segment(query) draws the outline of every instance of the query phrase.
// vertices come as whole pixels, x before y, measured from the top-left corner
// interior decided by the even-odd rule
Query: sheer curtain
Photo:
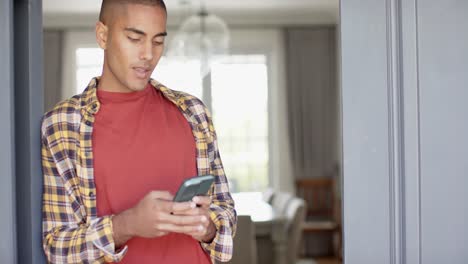
[[[336,40],[334,27],[319,27],[315,28],[286,28],[286,52],[288,76],[288,104],[289,136],[290,140],[293,172],[295,178],[320,177],[329,176],[331,172],[336,176],[336,166],[341,159],[340,155],[341,137],[339,131],[340,127],[339,112],[340,106],[337,77],[336,56]],[[311,256],[329,254],[332,250],[332,238],[325,233],[318,236],[306,236],[306,254]]]
[[[339,158],[338,148],[339,144],[339,125],[339,105],[336,62],[336,46],[335,27],[307,28],[286,28],[286,52],[288,76],[288,108],[289,130],[293,171],[296,178],[305,177],[323,176],[334,166]]]

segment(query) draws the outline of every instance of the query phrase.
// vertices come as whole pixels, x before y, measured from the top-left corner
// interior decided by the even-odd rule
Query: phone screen
[[[206,175],[202,176],[196,176],[185,180],[181,185],[178,190],[174,199],[175,202],[183,202],[190,201],[196,196],[203,196],[207,194],[210,188],[214,181],[214,176],[210,175]]]

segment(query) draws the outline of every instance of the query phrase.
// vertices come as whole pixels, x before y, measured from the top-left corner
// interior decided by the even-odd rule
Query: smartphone
[[[196,176],[185,180],[180,186],[174,198],[174,202],[183,202],[190,201],[196,196],[203,196],[207,194],[210,188],[214,181],[214,176],[210,175],[205,175],[203,176]]]

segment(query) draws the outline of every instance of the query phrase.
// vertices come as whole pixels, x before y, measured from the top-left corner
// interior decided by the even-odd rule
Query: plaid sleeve
[[[225,262],[229,261],[232,257],[233,249],[233,238],[235,234],[237,218],[233,200],[230,194],[227,179],[223,167],[218,148],[216,135],[209,112],[205,109],[207,116],[211,139],[208,143],[208,151],[211,173],[215,176],[215,184],[213,185],[212,196],[212,205],[210,206],[211,212],[210,216],[217,229],[216,235],[211,243],[201,243],[202,247],[208,252],[210,253],[211,257],[218,261]]]
[[[112,222],[110,216],[99,218],[86,222],[83,218],[80,212],[81,205],[77,202],[76,187],[75,183],[76,179],[65,178],[63,173],[66,161],[65,157],[66,150],[56,151],[61,148],[56,142],[60,132],[58,130],[48,137],[45,136],[46,129],[43,123],[42,134],[42,146],[41,151],[44,182],[43,197],[43,214],[42,218],[43,232],[43,247],[49,263],[92,263],[117,262],[121,260],[126,252],[126,247],[120,252],[116,252],[114,244]]]

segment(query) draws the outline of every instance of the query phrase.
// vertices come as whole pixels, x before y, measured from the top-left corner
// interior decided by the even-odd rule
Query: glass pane
[[[260,191],[268,187],[268,81],[266,55],[233,55],[221,63],[214,65],[212,72],[212,102],[213,116],[217,131],[220,150],[227,175],[231,183],[232,191]],[[186,63],[170,62],[163,56],[154,71],[152,77],[172,89],[187,92],[199,98],[203,97],[202,81],[200,77],[199,64],[195,63]],[[100,75],[102,70],[102,50],[98,48],[81,48],[76,51],[77,61],[76,69],[77,92],[82,92],[92,77]]]
[[[212,72],[212,90],[213,116],[219,139],[220,150],[227,175],[233,192],[240,191],[260,191],[268,187],[268,87],[267,64],[265,55],[236,55],[223,62],[214,66]]]
[[[92,77],[100,76],[102,72],[103,58],[104,54],[102,49],[98,48],[78,48],[76,51],[76,85],[77,89],[76,93],[80,93],[84,91],[90,81]]]
[[[84,91],[92,78],[98,76],[100,76],[102,72],[102,68],[101,64],[96,66],[92,66],[80,67],[77,69],[76,76],[76,81],[77,93],[80,93]]]
[[[78,48],[76,51],[76,58],[77,64],[79,67],[86,66],[90,66],[103,65],[103,59],[104,53],[102,49],[98,48]]]
[[[195,63],[182,63],[168,62],[166,58],[162,57],[155,70],[152,75],[152,77],[167,86],[168,88],[186,92],[201,99],[203,95],[202,88],[202,83],[199,72],[200,65]],[[77,93],[81,93],[85,89],[92,77],[100,76],[102,72],[103,60],[103,50],[99,48],[78,48],[76,51],[76,71]]]
[[[168,87],[168,88],[185,92],[197,97],[201,99],[203,95],[202,82],[200,75],[200,67],[199,63],[191,63],[171,62],[164,57],[162,57],[159,62],[155,70],[152,75],[152,77]]]

